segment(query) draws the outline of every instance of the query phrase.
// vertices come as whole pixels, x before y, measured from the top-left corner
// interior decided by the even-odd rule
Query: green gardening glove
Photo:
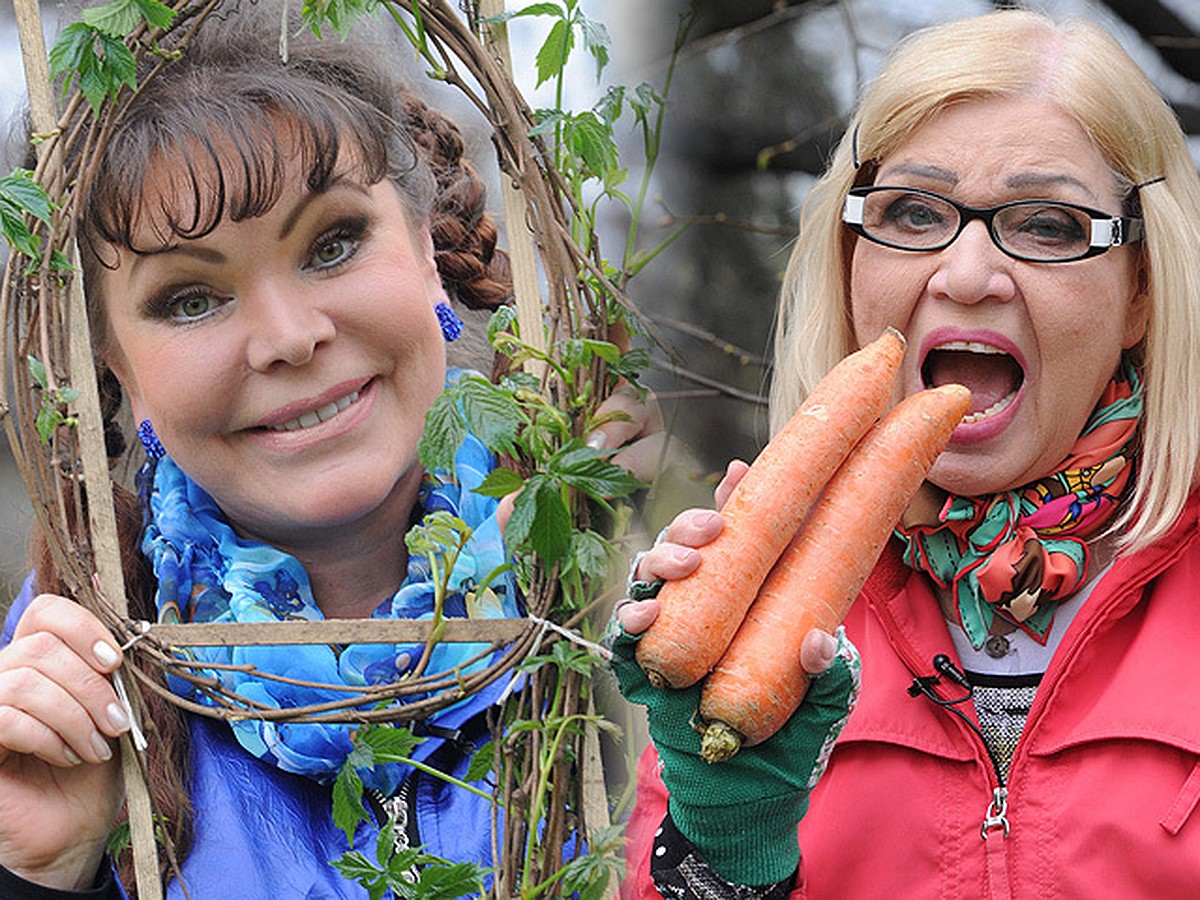
[[[662,763],[661,777],[670,794],[669,811],[674,824],[725,881],[743,885],[769,885],[791,877],[800,861],[796,827],[808,808],[809,793],[824,770],[831,749],[857,699],[861,668],[857,652],[839,628],[837,653],[831,667],[814,678],[800,708],[777,734],[756,746],[742,748],[733,758],[708,764],[700,758],[701,735],[693,728],[703,683],[681,690],[654,688],[634,659],[639,636],[630,636],[615,622],[611,664],[625,699],[647,707],[650,733]]]

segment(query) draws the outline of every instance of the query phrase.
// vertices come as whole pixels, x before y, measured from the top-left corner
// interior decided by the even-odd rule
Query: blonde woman
[[[1200,662],[1193,646],[1200,631],[1200,498],[1195,493],[1200,445],[1200,290],[1194,257],[1200,244],[1200,184],[1177,121],[1143,72],[1107,33],[1089,22],[1056,23],[1036,13],[1004,11],[919,32],[901,43],[864,97],[826,173],[807,200],[779,311],[772,413],[778,426],[837,359],[894,326],[909,338],[896,399],[950,380],[971,386],[975,403],[908,510],[846,621],[845,634],[861,652],[861,694],[851,647],[825,634],[810,634],[799,664],[820,675],[810,699],[775,738],[714,767],[695,761],[691,692],[656,692],[631,662],[634,642],[657,614],[653,598],[621,607],[616,667],[627,697],[648,705],[654,744],[640,767],[639,802],[630,826],[628,897],[1185,897],[1200,883],[1200,708]],[[721,528],[719,514],[690,510],[638,564],[638,580],[678,578],[700,563],[697,550]],[[744,468],[737,463],[718,492],[718,505]]]

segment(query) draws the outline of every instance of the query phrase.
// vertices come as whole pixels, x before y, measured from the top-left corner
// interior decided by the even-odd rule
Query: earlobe
[[[1122,349],[1130,349],[1144,339],[1147,330],[1151,296],[1149,268],[1144,258],[1140,256],[1134,276],[1134,291],[1126,311],[1125,330],[1122,343]]]
[[[106,353],[103,358],[103,362],[117,379],[129,401],[131,411],[135,422],[140,422],[147,416],[136,381],[129,376],[125,360],[117,353]]]

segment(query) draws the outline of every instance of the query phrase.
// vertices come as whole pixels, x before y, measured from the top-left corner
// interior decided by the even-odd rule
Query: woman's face
[[[193,240],[176,240],[147,255],[120,251],[118,267],[102,275],[101,288],[108,320],[109,362],[129,393],[136,418],[151,420],[166,450],[219,504],[239,531],[280,546],[297,547],[331,529],[379,519],[405,529],[420,475],[416,451],[424,416],[443,386],[446,352],[433,305],[444,298],[426,231],[412,228],[393,185],[386,181],[367,187],[351,172],[342,173],[322,194],[309,191],[297,161],[291,164],[280,200],[261,217],[235,222],[225,219],[209,235]],[[188,201],[158,192],[150,179],[144,210]],[[135,246],[156,245],[154,232],[147,225],[136,236]]]
[[[861,346],[890,325],[900,329],[910,341],[897,392],[906,397],[929,385],[957,381],[974,390],[973,420],[960,425],[929,479],[954,493],[979,494],[1018,486],[1050,473],[1064,460],[1117,366],[1121,350],[1137,343],[1145,332],[1145,297],[1139,293],[1139,244],[1116,247],[1094,258],[1065,263],[1029,263],[1010,258],[994,245],[983,222],[975,220],[945,250],[925,252],[901,251],[856,238],[851,258],[850,287],[854,335]],[[1021,199],[1055,199],[1119,214],[1122,208],[1111,171],[1079,125],[1056,105],[1032,98],[1001,98],[966,102],[946,108],[880,163],[875,184],[925,188],[972,207],[989,207]]]

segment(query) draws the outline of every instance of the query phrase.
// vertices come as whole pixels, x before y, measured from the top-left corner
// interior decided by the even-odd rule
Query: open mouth
[[[306,413],[296,418],[280,424],[265,427],[269,431],[282,432],[286,431],[291,432],[313,427],[334,417],[355,403],[360,397],[360,391],[354,391],[318,409]]]
[[[952,341],[938,345],[929,351],[920,371],[926,388],[951,383],[962,384],[971,390],[973,398],[971,410],[963,419],[964,424],[976,423],[999,414],[1014,401],[1024,381],[1025,375],[1020,363],[1010,354],[990,344],[972,341]]]

